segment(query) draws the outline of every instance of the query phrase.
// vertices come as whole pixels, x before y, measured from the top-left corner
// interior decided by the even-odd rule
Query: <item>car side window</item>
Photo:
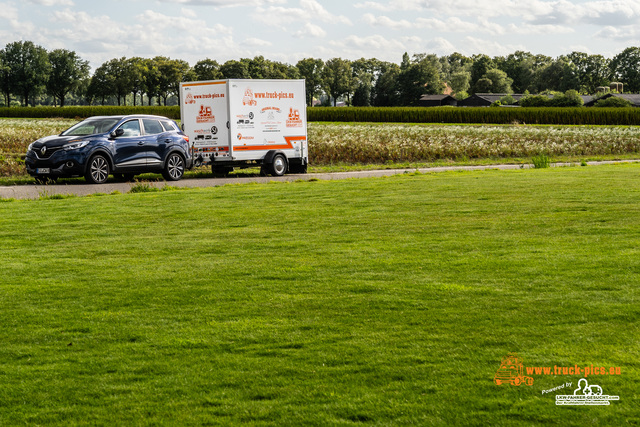
[[[118,128],[124,130],[124,134],[121,136],[126,137],[134,137],[139,136],[141,135],[141,131],[140,127],[139,120],[135,119],[136,120],[132,120],[125,122]]]
[[[163,126],[166,131],[174,131],[176,130],[174,125],[171,122],[167,121],[162,121]]]
[[[149,135],[152,134],[157,134],[165,132],[162,126],[158,120],[148,119],[143,119],[143,123],[145,131],[145,134]]]

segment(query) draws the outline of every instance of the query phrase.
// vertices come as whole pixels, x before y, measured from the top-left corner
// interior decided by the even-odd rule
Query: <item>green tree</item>
[[[106,73],[111,77],[111,81],[113,85],[112,94],[116,96],[118,105],[119,107],[123,101],[126,107],[126,96],[133,91],[133,72],[131,64],[124,56],[120,58],[115,58],[105,63],[106,69]]]
[[[133,105],[137,106],[137,97],[140,93],[141,105],[143,105],[143,94],[145,90],[146,84],[147,67],[148,63],[147,60],[139,57],[133,57],[128,60],[130,69],[131,89],[133,96]]]
[[[355,106],[371,106],[373,89],[374,84],[380,73],[380,62],[375,58],[369,59],[361,58],[351,63],[352,69],[353,95],[352,104]]]
[[[494,93],[504,93],[508,94],[512,93],[511,85],[512,81],[505,72],[496,68],[488,70],[482,78],[475,84],[479,92]]]
[[[611,81],[611,76],[610,61],[601,55],[591,55],[581,52],[573,52],[565,58],[574,65],[577,73],[581,91],[587,93],[595,93],[600,86],[608,86]]]
[[[222,65],[220,70],[224,79],[247,79],[251,78],[249,71],[247,62],[240,61],[234,60],[229,60]]]
[[[11,98],[11,87],[9,77],[10,79],[10,66],[6,65],[5,56],[5,51],[3,48],[0,52],[0,89],[4,95],[5,101],[4,100],[6,107],[10,106]]]
[[[143,77],[144,81],[144,92],[146,93],[148,100],[148,104],[150,107],[153,103],[153,98],[159,97],[160,91],[160,85],[161,77],[159,67],[159,63],[157,59],[163,57],[158,57],[153,59],[144,59]]]
[[[322,71],[325,63],[320,59],[306,58],[299,61],[296,65],[301,78],[305,79],[306,102],[308,106],[313,106],[313,99],[320,94],[323,86]]]
[[[325,90],[333,99],[334,107],[337,105],[337,98],[344,96],[348,96],[352,88],[352,70],[350,61],[339,58],[333,58],[325,62],[322,74],[322,77]]]
[[[407,61],[408,55],[405,53],[398,78],[398,89],[400,96],[400,104],[407,106],[414,106],[419,104],[420,97],[424,94],[441,94],[445,86],[441,80],[440,69],[440,63],[435,55],[414,55],[412,59]]]
[[[470,89],[470,85],[471,73],[467,71],[459,71],[450,75],[449,84],[454,92],[455,93],[466,92]]]
[[[535,86],[538,93],[546,90],[564,92],[568,90],[579,90],[580,84],[575,66],[564,58],[560,57],[548,65],[543,67],[537,72]]]
[[[489,56],[485,55],[473,55],[473,64],[471,68],[471,79],[470,83],[472,92],[475,93],[482,93],[484,87],[488,84],[483,81],[480,87],[477,87],[478,81],[484,77],[489,70],[497,68],[494,62]]]
[[[48,55],[46,50],[30,41],[20,41],[7,44],[4,51],[4,64],[8,69],[8,79],[9,92],[21,95],[23,99],[23,105],[30,103],[34,106],[34,97],[42,92],[45,86],[50,70],[50,65]]]
[[[158,57],[153,59],[156,61],[160,78],[159,81],[159,96],[163,99],[163,103],[166,107],[168,98],[173,95],[179,96],[179,86],[181,81],[187,81],[194,80],[195,76],[188,63],[182,60],[175,60],[163,57]]]
[[[46,84],[47,93],[54,97],[54,101],[58,99],[62,108],[65,104],[65,99],[68,93],[79,88],[83,80],[89,77],[89,62],[79,58],[75,52],[62,49],[57,49],[50,52],[48,55],[51,66],[51,71]]]
[[[613,58],[610,65],[614,78],[618,81],[622,81],[625,85],[625,91],[635,93],[640,91],[640,47],[629,47]]]
[[[90,103],[92,103],[94,99],[100,99],[101,105],[105,105],[106,98],[114,94],[114,78],[108,71],[107,62],[98,67],[92,77],[87,92],[87,97]]]
[[[193,68],[196,76],[196,80],[201,81],[215,80],[222,79],[223,76],[220,70],[220,65],[217,61],[207,58],[196,63]]]
[[[473,63],[472,59],[456,52],[450,55],[441,57],[440,61],[442,68],[441,72],[442,76],[442,80],[448,82],[455,93],[468,91],[470,87],[471,73],[471,68]]]
[[[529,52],[521,51],[517,51],[505,57],[493,58],[497,68],[505,72],[512,81],[511,85],[513,90],[518,93],[523,93],[533,88],[535,74],[539,58]]]
[[[400,66],[394,63],[386,62],[379,63],[380,70],[379,75],[373,87],[372,102],[374,106],[395,106],[400,105],[400,94],[398,88],[398,80],[401,71]]]

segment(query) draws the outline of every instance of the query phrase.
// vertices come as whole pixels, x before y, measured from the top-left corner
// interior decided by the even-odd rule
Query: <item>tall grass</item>
[[[640,153],[640,128],[632,127],[541,127],[519,126],[429,126],[353,124],[335,125],[312,123],[309,127],[310,164],[321,165],[341,162],[352,163],[370,163],[432,161],[443,159],[453,159],[532,157],[544,153],[550,156],[559,155],[599,155],[633,153]]]

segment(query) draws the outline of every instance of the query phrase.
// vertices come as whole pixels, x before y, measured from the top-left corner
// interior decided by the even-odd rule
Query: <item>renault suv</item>
[[[30,144],[25,160],[27,172],[39,182],[55,181],[59,177],[84,176],[88,182],[96,184],[105,183],[111,173],[118,179],[131,180],[137,174],[160,171],[166,180],[175,181],[181,179],[185,170],[192,168],[192,159],[188,138],[174,121],[162,116],[142,115],[128,115],[126,116],[101,116],[91,117],[76,124],[59,135],[42,138]]]

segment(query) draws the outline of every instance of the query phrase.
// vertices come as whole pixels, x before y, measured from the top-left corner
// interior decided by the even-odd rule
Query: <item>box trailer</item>
[[[214,81],[184,82],[180,84],[181,119],[183,130],[192,143],[193,158],[195,166],[210,165],[214,174],[225,174],[236,168],[261,167],[263,173],[280,176],[286,173],[307,173],[308,158],[305,80],[286,80],[228,79]]]

